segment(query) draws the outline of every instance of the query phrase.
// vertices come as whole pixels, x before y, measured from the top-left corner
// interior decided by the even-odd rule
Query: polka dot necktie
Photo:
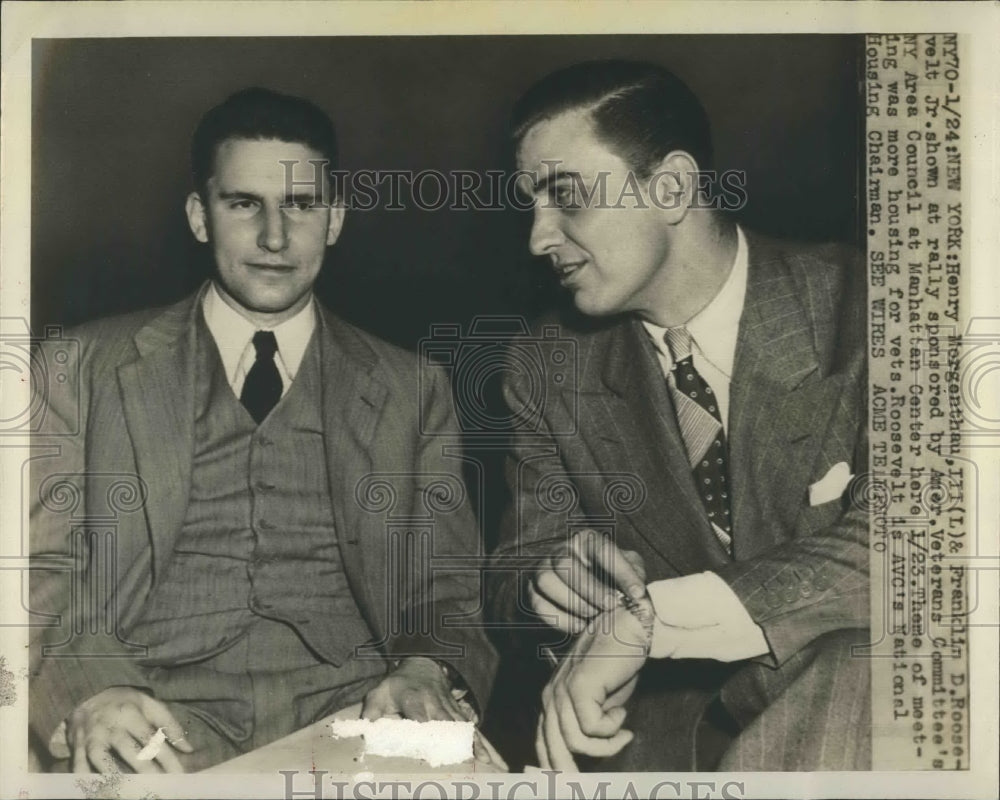
[[[668,380],[682,437],[684,441],[696,486],[715,534],[727,552],[732,553],[732,528],[729,495],[727,446],[717,399],[709,385],[694,368],[692,354],[692,339],[685,326],[666,329],[664,339],[674,360],[673,381]]]
[[[262,422],[281,398],[283,387],[283,383],[274,360],[274,356],[278,348],[276,338],[272,331],[256,331],[252,340],[256,353],[256,360],[247,374],[241,393],[240,400],[258,424]]]

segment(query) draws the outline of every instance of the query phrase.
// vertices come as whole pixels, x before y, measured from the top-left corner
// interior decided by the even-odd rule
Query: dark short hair
[[[691,154],[701,170],[711,168],[712,148],[709,122],[703,106],[687,85],[667,69],[651,63],[623,60],[603,60],[579,63],[549,74],[536,83],[522,96],[513,109],[510,126],[513,142],[516,148],[530,129],[540,122],[568,111],[588,110],[593,120],[597,137],[642,177],[648,177],[664,156],[677,149]]]
[[[216,152],[219,145],[229,139],[272,140],[304,144],[320,153],[329,162],[327,170],[336,169],[338,152],[335,129],[330,117],[319,107],[307,100],[258,87],[251,87],[232,94],[225,101],[209,110],[201,119],[193,136],[191,150],[191,161],[194,183],[198,191],[203,191],[214,170]]]

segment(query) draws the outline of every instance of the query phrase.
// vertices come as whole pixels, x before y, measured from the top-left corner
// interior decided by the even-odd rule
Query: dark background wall
[[[535,79],[550,70],[582,59],[625,56],[659,61],[677,72],[701,97],[714,124],[718,169],[737,168],[747,171],[749,202],[740,217],[761,231],[794,238],[856,240],[858,231],[857,160],[861,126],[856,63],[858,39],[844,36],[602,36],[98,39],[36,40],[34,56],[32,199],[32,308],[35,330],[48,323],[72,324],[109,313],[165,303],[182,297],[206,276],[205,252],[192,241],[181,207],[190,186],[187,148],[199,115],[236,89],[256,84],[309,97],[330,112],[337,124],[345,169],[509,169],[504,130],[511,103]],[[351,213],[340,241],[330,252],[318,291],[323,300],[365,328],[411,348],[433,322],[466,321],[478,313],[534,313],[553,301],[556,289],[547,271],[527,253],[528,214],[511,211],[476,212],[410,210]]]

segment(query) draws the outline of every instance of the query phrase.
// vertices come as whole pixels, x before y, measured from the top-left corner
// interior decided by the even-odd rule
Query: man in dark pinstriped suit
[[[843,248],[776,243],[742,230],[698,197],[697,172],[712,167],[708,123],[698,100],[679,79],[658,66],[629,62],[596,62],[567,68],[542,80],[523,97],[514,111],[513,132],[519,167],[533,174],[534,220],[529,247],[550,260],[581,317],[562,319],[562,336],[576,339],[578,379],[571,392],[548,382],[538,426],[517,435],[508,477],[514,500],[507,513],[497,563],[508,553],[536,556],[534,569],[493,573],[493,613],[508,621],[545,621],[550,645],[561,643],[564,657],[544,690],[536,744],[541,766],[606,770],[752,770],[861,769],[870,767],[870,701],[867,663],[859,647],[869,639],[867,517],[850,503],[850,479],[867,471],[864,279],[856,257]],[[512,408],[524,408],[534,387],[520,374],[504,387]],[[575,503],[569,508],[551,493],[557,487],[572,487]],[[585,527],[603,517],[613,537]],[[614,482],[628,489],[616,499]]]
[[[481,630],[469,625],[442,630],[443,614],[477,618],[479,577],[470,573],[432,576],[391,549],[385,512],[432,524],[433,554],[477,554],[480,544],[459,474],[441,455],[441,436],[456,429],[445,375],[418,371],[417,358],[339,320],[316,302],[312,291],[326,250],[339,236],[345,209],[332,200],[327,170],[336,167],[336,138],[330,118],[308,101],[257,88],[235,94],[204,116],[195,134],[192,156],[195,187],[185,206],[194,237],[212,247],[215,275],[196,294],[170,307],[94,321],[66,334],[79,342],[66,391],[50,395],[32,464],[32,609],[62,623],[33,644],[30,713],[33,734],[65,770],[173,772],[201,769],[256,748],[356,701],[370,719],[395,713],[414,719],[466,719],[488,696],[496,659]],[[118,522],[110,555],[94,541],[76,537],[80,520],[101,519]],[[113,481],[133,487],[135,504],[117,508]],[[158,728],[168,737],[150,760],[139,756]],[[74,555],[71,572],[42,569],[49,559]],[[393,476],[370,490],[364,481],[374,473]],[[76,604],[86,589],[95,603]]]

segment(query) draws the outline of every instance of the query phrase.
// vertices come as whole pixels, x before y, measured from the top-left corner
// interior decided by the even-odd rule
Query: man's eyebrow
[[[534,193],[550,191],[552,184],[565,180],[573,178],[581,178],[580,173],[573,171],[564,171],[560,170],[555,172],[547,172],[547,174],[534,183],[533,187]]]
[[[263,197],[253,192],[238,190],[223,190],[218,193],[219,199],[228,200],[251,200],[259,202],[263,202]],[[310,190],[302,189],[290,194],[286,194],[282,200],[283,204],[287,204],[307,202],[314,203],[318,200],[316,193]]]
[[[224,200],[245,199],[260,201],[264,198],[251,192],[238,190],[232,190],[228,191],[224,190],[219,190],[219,198]]]

